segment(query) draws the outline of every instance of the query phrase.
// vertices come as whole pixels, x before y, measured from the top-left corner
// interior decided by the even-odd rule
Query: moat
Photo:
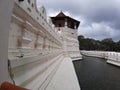
[[[73,63],[75,68],[75,70],[77,74],[78,79],[81,89],[82,90],[120,90],[120,68],[109,64],[107,64],[105,59],[96,58],[92,57],[89,57],[83,56],[83,60],[78,61],[74,61]]]

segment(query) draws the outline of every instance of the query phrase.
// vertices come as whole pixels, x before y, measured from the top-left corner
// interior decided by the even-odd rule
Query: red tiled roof
[[[61,11],[59,14],[54,17],[51,17],[53,24],[55,24],[55,21],[60,20],[65,20],[66,19],[70,22],[75,22],[77,25],[77,29],[80,23],[80,21],[78,21],[68,16],[67,16]]]
[[[66,17],[66,16],[62,11],[55,17]]]

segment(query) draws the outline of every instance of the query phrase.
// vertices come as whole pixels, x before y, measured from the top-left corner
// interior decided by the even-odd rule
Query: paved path
[[[81,88],[81,90],[120,90],[120,68],[118,67],[116,67],[106,63],[106,60],[98,58],[90,57],[83,57],[83,60],[79,61],[75,61],[74,63],[74,67],[75,67],[78,78]]]
[[[67,58],[64,58],[62,62],[61,63],[61,64],[58,69],[52,80],[48,86],[46,90],[80,90],[80,88],[77,78],[76,74],[74,70],[74,65],[73,67],[72,61],[69,57],[65,57]]]

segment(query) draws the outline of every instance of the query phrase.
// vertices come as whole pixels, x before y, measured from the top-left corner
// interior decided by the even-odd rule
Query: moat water
[[[83,60],[77,61],[75,61],[73,62],[74,66],[78,79],[81,89],[82,90],[120,90],[120,68],[109,64],[107,64],[105,59],[90,57],[83,56]]]

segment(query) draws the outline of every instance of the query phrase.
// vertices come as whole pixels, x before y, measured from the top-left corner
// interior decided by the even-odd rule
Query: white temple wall
[[[42,7],[37,11],[35,2],[33,2],[37,0],[30,0],[30,3],[26,0],[23,2],[18,2],[18,0],[16,0],[13,11],[12,19],[11,21],[9,35],[8,55],[8,57],[11,62],[13,78],[15,82],[15,84],[20,86],[25,87],[32,90],[42,90],[39,88],[46,86],[46,82],[47,83],[53,78],[51,78],[54,74],[60,64],[59,64],[62,60],[63,59],[62,48],[61,49],[62,45],[60,38],[48,23],[47,24],[46,17],[46,12],[44,7]]]
[[[67,68],[66,73],[57,71],[59,75],[59,72],[61,76],[61,73],[63,77],[61,77],[64,81],[64,76],[70,76],[70,78],[72,78],[70,83],[71,87],[68,85],[69,79],[66,79],[67,83],[65,82],[62,84],[66,83],[66,90],[68,86],[72,90],[72,86],[75,86],[76,89],[73,90],[80,90],[78,83],[77,78],[75,74],[74,67],[72,66],[72,62],[71,58],[69,58],[68,52],[66,52],[68,46],[73,44],[72,42],[76,42],[76,46],[77,44],[76,40],[72,39],[70,43],[66,38],[70,38],[66,36],[68,32],[68,31],[63,35],[66,37],[64,40],[63,38],[59,33],[55,31],[55,30],[47,21],[47,17],[45,8],[42,5],[38,10],[36,4],[36,0],[25,0],[20,2],[19,0],[15,0],[14,5],[12,17],[11,15],[12,11],[8,13],[10,21],[10,17],[12,22],[8,21],[6,21],[7,26],[7,30],[5,27],[1,29],[6,31],[1,33],[3,33],[2,38],[0,41],[0,43],[3,39],[7,41],[8,42],[3,43],[2,46],[0,44],[0,50],[5,52],[0,56],[4,56],[4,58],[2,57],[0,58],[2,61],[0,63],[1,66],[4,67],[5,71],[0,70],[3,74],[2,75],[3,79],[0,78],[0,82],[1,82],[8,79],[8,76],[11,72],[11,79],[14,80],[16,85],[32,90],[45,90],[45,88],[49,88],[48,86],[52,80],[55,74],[57,76],[56,72],[59,68],[60,71],[62,71],[62,68]],[[8,67],[7,62],[8,58],[10,60],[11,66],[12,71],[9,73],[7,71]],[[10,25],[9,34],[9,44],[8,41],[8,37],[3,36],[3,35],[8,36],[8,28]],[[75,46],[74,48],[74,52],[76,55],[76,51],[77,49]],[[67,66],[66,67],[66,62],[63,62],[63,60],[67,61],[68,60]],[[4,44],[5,44],[5,48],[1,49]],[[59,83],[64,82],[60,80],[59,80]],[[65,60],[65,52],[67,56]],[[68,69],[69,74],[70,75],[68,75],[67,71]],[[55,78],[54,78],[56,81],[59,79]],[[58,89],[60,87],[54,86]],[[63,66],[60,69],[59,66]],[[72,38],[76,37],[77,36],[73,36]],[[74,83],[71,81],[75,81]],[[5,61],[2,60],[3,58]],[[1,20],[1,15],[0,18]],[[8,49],[8,54],[7,52]],[[55,90],[57,89],[52,89]]]

